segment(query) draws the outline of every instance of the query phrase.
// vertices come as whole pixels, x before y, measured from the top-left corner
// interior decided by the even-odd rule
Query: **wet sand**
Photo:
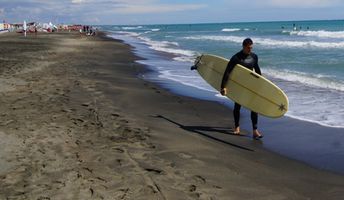
[[[241,137],[232,135],[233,120],[229,109],[216,103],[176,95],[138,77],[148,70],[143,66],[135,63],[137,57],[133,55],[131,47],[120,42],[103,36],[93,37],[81,36],[77,33],[64,33],[29,35],[25,38],[19,34],[5,34],[0,35],[0,84],[1,103],[0,140],[0,199],[341,199],[344,194],[344,176],[318,170],[301,163],[264,150],[261,143],[252,139],[250,134]]]

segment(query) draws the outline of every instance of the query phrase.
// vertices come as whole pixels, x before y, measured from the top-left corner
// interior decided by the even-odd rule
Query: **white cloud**
[[[4,8],[0,8],[0,16],[4,15],[5,13],[5,9]]]
[[[23,16],[26,15],[38,15],[42,13],[43,12],[41,8],[37,8],[27,7],[19,6],[17,7],[16,7],[12,9],[11,8],[11,12],[15,13],[19,13],[20,15],[20,12]]]
[[[267,3],[270,5],[278,7],[283,7],[294,8],[296,9],[301,7],[302,8],[308,8],[321,7],[325,7],[336,6],[336,5],[341,2],[338,0],[269,0],[265,3]]]
[[[78,4],[84,2],[84,0],[72,0],[72,3]]]
[[[149,5],[140,4],[142,5],[135,4],[137,5],[131,4],[126,4],[128,5],[123,5],[114,9],[115,12],[122,14],[135,14],[158,13],[175,12],[193,10],[197,10],[206,7],[206,5],[204,4],[178,4],[174,5],[166,4],[154,4]]]

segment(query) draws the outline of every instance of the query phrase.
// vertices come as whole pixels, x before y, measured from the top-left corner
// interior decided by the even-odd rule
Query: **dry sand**
[[[263,149],[259,141],[252,140],[249,135],[241,137],[232,135],[233,120],[229,109],[218,104],[175,95],[138,77],[147,70],[134,62],[138,58],[133,55],[131,47],[120,42],[100,36],[96,37],[82,37],[77,33],[55,33],[23,36],[15,34],[1,34],[0,39],[0,99],[1,103],[0,110],[0,199],[150,199],[260,199],[264,200],[301,199],[317,199],[321,200],[342,199],[344,195],[344,176],[314,169],[306,165],[280,156]]]

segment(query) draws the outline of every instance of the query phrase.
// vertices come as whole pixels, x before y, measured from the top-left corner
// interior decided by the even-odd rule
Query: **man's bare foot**
[[[236,127],[234,130],[233,134],[236,135],[240,135],[240,127]]]
[[[255,139],[259,139],[263,138],[263,135],[256,129],[254,130],[253,131],[253,138]]]

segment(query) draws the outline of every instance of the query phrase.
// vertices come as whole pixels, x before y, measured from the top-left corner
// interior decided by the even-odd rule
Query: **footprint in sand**
[[[204,184],[206,183],[206,179],[203,177],[199,175],[195,175],[193,178],[198,182]]]

